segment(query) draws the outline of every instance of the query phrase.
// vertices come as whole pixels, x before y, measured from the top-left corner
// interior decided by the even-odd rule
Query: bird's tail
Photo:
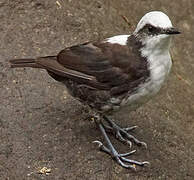
[[[11,68],[22,67],[28,67],[37,68],[41,68],[40,65],[36,64],[36,59],[27,58],[25,59],[13,59],[9,61],[11,65]]]
[[[11,68],[24,67],[40,68],[44,68],[44,67],[40,65],[39,61],[42,60],[47,59],[51,60],[56,59],[56,56],[49,56],[45,57],[41,57],[36,59],[30,58],[17,59],[13,59],[9,60],[11,67]]]

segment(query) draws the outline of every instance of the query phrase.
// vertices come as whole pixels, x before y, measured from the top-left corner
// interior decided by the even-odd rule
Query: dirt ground
[[[102,179],[117,180],[131,179],[136,180],[194,180],[194,175],[194,77],[194,53],[193,49],[194,35],[194,0],[159,0],[155,1],[149,0],[57,0],[16,0],[12,1],[6,0],[0,0],[0,130],[0,180],[37,180],[41,179],[50,180],[77,180],[81,179],[96,180]],[[45,71],[27,68],[17,69],[9,69],[8,59],[12,58],[54,55],[65,47],[92,40],[96,40],[118,34],[127,34],[132,32],[140,18],[147,12],[153,10],[161,10],[168,14],[174,25],[180,29],[183,33],[175,38],[172,50],[174,62],[172,72],[169,79],[158,96],[147,104],[132,113],[119,113],[114,117],[122,126],[135,125],[139,127],[134,133],[138,138],[148,143],[148,150],[134,145],[131,149],[137,149],[137,153],[131,156],[132,159],[150,161],[150,167],[138,168],[137,172],[121,168],[106,154],[99,152],[96,146],[92,141],[103,139],[94,122],[90,120],[90,115],[85,107],[68,95],[64,87],[49,77]],[[113,139],[114,144],[119,148],[120,152],[129,152],[129,148]],[[131,28],[124,22],[120,15],[126,16],[129,20]],[[44,173],[44,168],[49,173]]]

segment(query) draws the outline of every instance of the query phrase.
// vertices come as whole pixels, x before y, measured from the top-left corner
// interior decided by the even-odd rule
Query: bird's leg
[[[142,162],[137,161],[126,158],[125,157],[130,155],[134,153],[136,151],[134,150],[128,153],[123,154],[119,154],[114,147],[111,142],[108,136],[102,123],[101,122],[97,122],[98,125],[104,137],[107,144],[107,147],[102,143],[99,141],[94,141],[94,143],[98,143],[99,145],[100,150],[105,152],[110,155],[111,155],[112,158],[115,159],[118,164],[125,168],[130,168],[134,170],[136,170],[136,169],[135,165],[142,166],[146,165],[144,164],[148,164],[150,163],[146,161]]]
[[[103,115],[103,119],[109,124],[109,126],[105,125],[104,126],[105,129],[114,134],[116,138],[122,142],[130,145],[131,148],[132,144],[131,142],[132,140],[135,144],[146,147],[147,149],[147,144],[144,142],[140,141],[136,138],[130,134],[129,135],[129,131],[130,131],[136,128],[138,126],[134,126],[126,128],[122,128],[120,127],[110,119],[108,117],[104,116]]]

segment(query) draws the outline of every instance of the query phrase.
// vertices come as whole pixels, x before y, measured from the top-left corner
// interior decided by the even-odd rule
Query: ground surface
[[[114,180],[118,179],[153,180],[159,179],[166,180],[194,180],[194,90],[194,53],[193,49],[194,35],[194,0],[160,0],[156,1],[118,0],[58,0],[16,0],[12,1],[6,0],[0,0],[0,7],[0,113],[0,179],[19,180],[25,179],[33,180],[44,179],[59,180],[66,179],[70,180],[79,179],[86,179],[90,180],[107,179]],[[148,150],[135,146],[131,149],[137,149],[137,153],[130,157],[134,159],[141,160],[150,160],[150,167],[140,169],[135,173],[130,170],[123,169],[105,154],[98,151],[96,145],[91,142],[97,140],[102,140],[102,136],[96,128],[94,122],[90,121],[87,109],[67,94],[64,88],[49,77],[45,71],[33,69],[10,69],[7,62],[12,57],[30,57],[56,54],[61,48],[91,40],[97,40],[117,34],[125,34],[133,31],[138,20],[147,12],[153,10],[161,10],[167,13],[175,25],[180,28],[183,34],[175,38],[172,50],[174,65],[170,78],[157,97],[135,112],[118,114],[115,117],[121,125],[138,125],[139,129],[134,132],[138,137],[148,143]],[[122,153],[130,150],[129,148],[113,140]],[[120,14],[125,15],[131,23],[131,28],[121,19]],[[45,167],[51,172],[46,175],[38,173]]]

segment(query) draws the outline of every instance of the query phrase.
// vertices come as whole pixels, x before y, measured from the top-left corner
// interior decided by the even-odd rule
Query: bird
[[[122,167],[135,170],[136,166],[143,166],[150,163],[147,161],[139,161],[133,160],[127,157],[134,153],[136,150],[122,154],[116,149],[110,139],[109,133],[113,134],[115,138],[131,147],[132,143],[142,146],[147,146],[147,144],[137,139],[130,133],[136,126],[126,128],[122,128],[112,120],[111,116],[120,111],[131,112],[147,102],[158,93],[162,85],[168,77],[172,64],[170,49],[172,35],[180,34],[179,30],[173,26],[171,21],[167,15],[160,11],[152,11],[147,13],[141,18],[132,34],[124,35],[118,35],[98,41],[92,41],[69,47],[63,49],[55,56],[49,56],[33,58],[12,59],[9,61],[12,68],[27,67],[45,69],[52,78],[60,82],[66,87],[69,94],[73,97],[91,108],[94,112],[94,119],[104,138],[105,144],[100,141],[93,141],[98,144],[100,150],[108,154]]]

